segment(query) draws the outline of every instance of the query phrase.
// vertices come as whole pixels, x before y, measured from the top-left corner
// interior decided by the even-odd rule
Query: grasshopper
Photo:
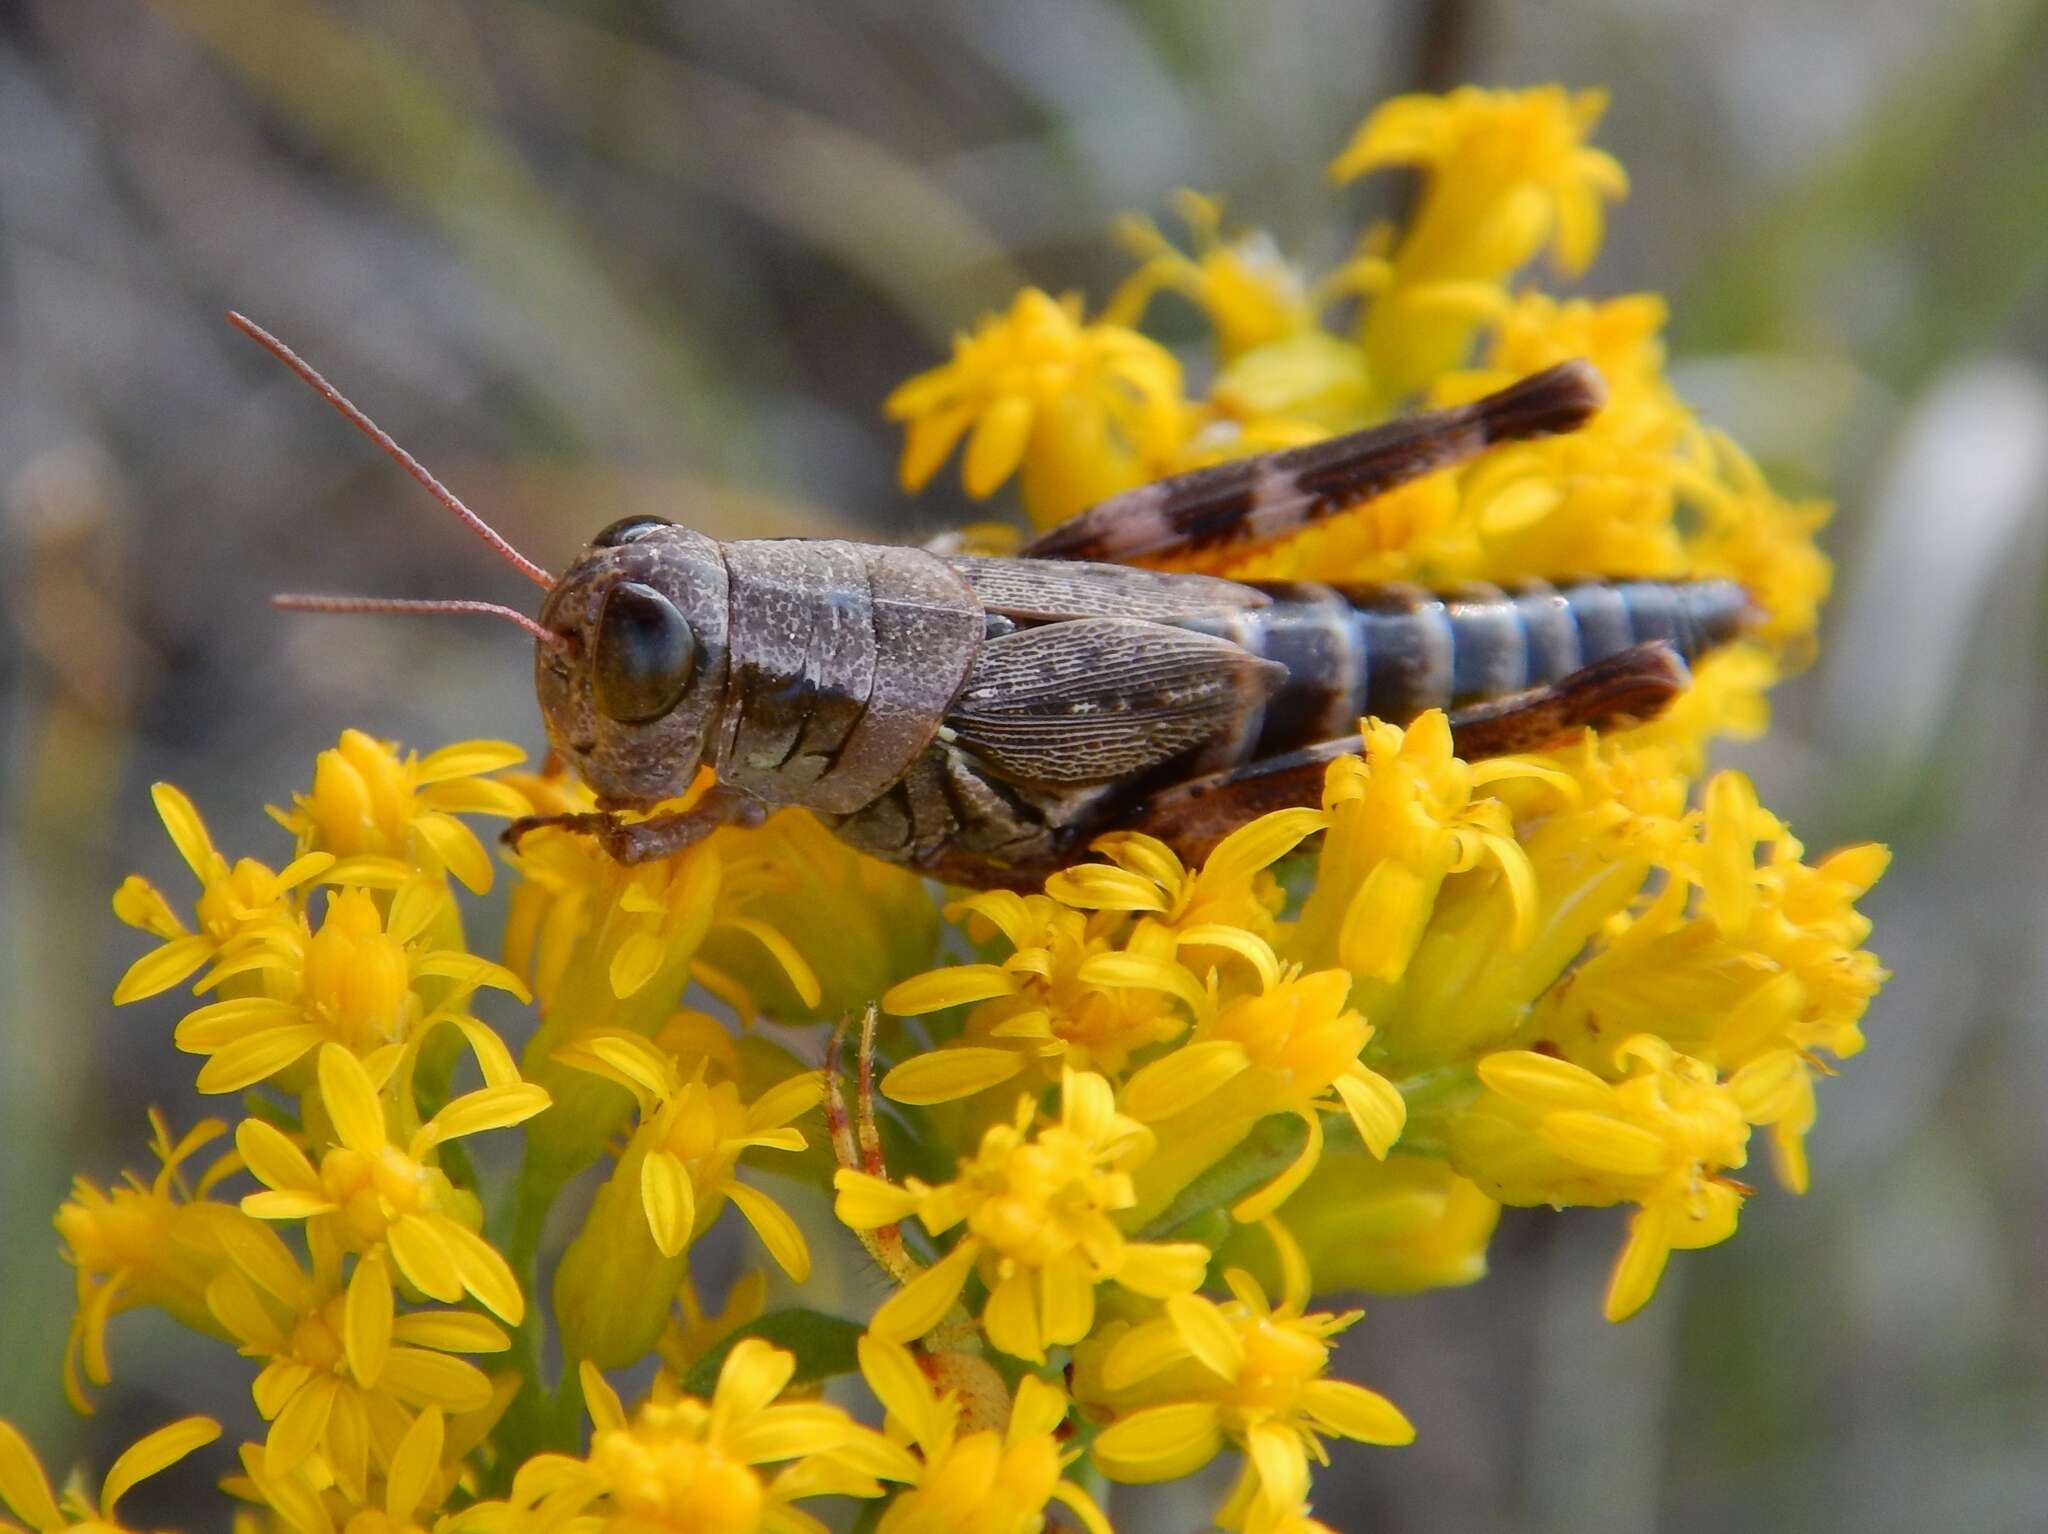
[[[537,618],[494,603],[281,595],[276,605],[303,610],[486,613],[516,621],[536,639],[536,696],[553,750],[594,790],[599,811],[515,821],[509,840],[548,824],[592,834],[625,864],[669,855],[723,825],[755,823],[779,807],[807,808],[856,849],[960,886],[1033,888],[1108,830],[1145,831],[1193,864],[1232,829],[1273,808],[1317,803],[1328,762],[1358,748],[1362,715],[1403,723],[1432,708],[1448,709],[1458,753],[1470,758],[1543,747],[1586,727],[1654,717],[1688,682],[1687,663],[1740,633],[1753,609],[1732,581],[1577,581],[1431,591],[1409,586],[1245,582],[1148,567],[1253,548],[1499,444],[1576,430],[1602,406],[1604,385],[1589,363],[1565,361],[1467,405],[1411,415],[1364,431],[1186,473],[1111,497],[1004,559],[835,540],[716,540],[659,517],[628,517],[602,530],[558,579],[526,559],[284,344],[238,314],[229,319],[296,372],[546,594]],[[685,811],[663,812],[705,765],[717,783]]]

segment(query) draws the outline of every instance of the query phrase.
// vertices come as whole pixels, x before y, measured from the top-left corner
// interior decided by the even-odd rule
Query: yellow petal
[[[445,867],[474,895],[490,891],[494,876],[493,864],[476,835],[466,824],[438,810],[414,815],[412,827]]]
[[[213,939],[202,934],[174,938],[140,957],[130,965],[113,993],[114,1004],[120,1005],[154,996],[179,984],[201,968],[215,952]]]
[[[1017,988],[1015,978],[998,964],[973,964],[937,969],[908,979],[885,991],[881,1001],[882,1009],[896,1016],[916,1016],[958,1005],[1014,994]]]
[[[1327,814],[1319,808],[1299,807],[1270,812],[1245,824],[1225,837],[1211,852],[1198,878],[1205,889],[1220,883],[1225,887],[1234,886],[1288,854],[1304,839],[1324,829],[1328,822]]]
[[[1602,1312],[1609,1322],[1621,1322],[1639,1310],[1652,1296],[1670,1255],[1669,1216],[1661,1207],[1641,1209],[1631,1220],[1627,1241],[1612,1273]]]
[[[1033,425],[1034,411],[1030,400],[1019,395],[1000,399],[983,412],[970,437],[962,466],[963,483],[969,495],[979,500],[992,494],[1016,469],[1021,460]]]
[[[0,1418],[0,1499],[29,1526],[39,1531],[63,1529],[66,1523],[36,1456],[18,1430]]]
[[[919,1196],[868,1173],[842,1168],[834,1174],[835,1216],[852,1230],[867,1230],[899,1222],[917,1211],[920,1203]]]
[[[524,1318],[524,1297],[509,1263],[482,1237],[445,1214],[430,1217],[442,1247],[455,1265],[464,1288],[501,1319],[516,1327]]]
[[[1242,1339],[1216,1304],[1196,1294],[1170,1296],[1166,1302],[1167,1316],[1187,1352],[1221,1379],[1234,1382],[1244,1365],[1245,1357]]]
[[[516,766],[526,761],[526,753],[518,746],[507,741],[480,739],[454,743],[430,753],[417,764],[413,774],[415,781],[423,786],[457,778],[479,776]]]
[[[365,1156],[381,1156],[387,1142],[383,1111],[370,1077],[354,1056],[340,1044],[324,1044],[318,1056],[318,1075],[322,1101],[342,1143]]]
[[[642,1162],[640,1183],[642,1202],[655,1244],[665,1256],[674,1257],[682,1253],[691,1240],[695,1218],[694,1190],[688,1173],[679,1158],[664,1149],[647,1153]]]
[[[1363,1141],[1375,1157],[1383,1159],[1402,1132],[1406,1118],[1406,1100],[1397,1088],[1385,1078],[1361,1066],[1356,1073],[1339,1076],[1334,1085]]]
[[[459,1301],[464,1291],[460,1269],[432,1226],[419,1216],[409,1215],[401,1218],[391,1226],[388,1235],[389,1249],[400,1272],[417,1288],[427,1295],[445,1302]]]
[[[158,781],[151,789],[153,803],[176,849],[193,873],[204,883],[214,874],[221,860],[193,803],[183,792],[170,783]]]
[[[586,1359],[579,1362],[579,1380],[583,1390],[587,1410],[597,1431],[616,1431],[625,1427],[629,1420],[620,1398],[595,1364]]]
[[[782,932],[764,922],[744,916],[726,916],[721,919],[721,925],[747,933],[763,946],[781,969],[806,1008],[817,1008],[822,998],[822,988],[813,970],[803,956]]]
[[[1093,1441],[1089,1455],[1099,1469],[1112,1479],[1129,1483],[1148,1483],[1180,1478],[1207,1463],[1222,1446],[1218,1406],[1204,1402],[1183,1402],[1143,1409],[1113,1424]]]
[[[1056,1483],[1051,1494],[1052,1498],[1067,1507],[1079,1520],[1088,1534],[1115,1534],[1112,1526],[1100,1508],[1085,1489],[1075,1482],[1064,1479]]]
[[[1083,863],[1058,871],[1045,880],[1045,892],[1053,899],[1080,909],[1130,911],[1163,911],[1167,908],[1165,898],[1155,883],[1139,874],[1107,864]]]
[[[394,1312],[393,1292],[381,1252],[360,1258],[347,1288],[344,1321],[344,1346],[352,1375],[362,1386],[373,1387],[380,1378],[389,1349]]]
[[[1477,1066],[1478,1077],[1488,1088],[1518,1103],[1542,1109],[1577,1109],[1595,1111],[1612,1108],[1615,1099],[1613,1087],[1596,1075],[1574,1064],[1535,1051],[1501,1051],[1481,1058]]]
[[[849,1440],[856,1426],[840,1408],[824,1403],[785,1402],[772,1405],[734,1424],[721,1440],[726,1453],[743,1463],[758,1463],[799,1458],[808,1455],[828,1453]]]
[[[504,1331],[485,1317],[462,1311],[423,1311],[399,1317],[394,1325],[393,1340],[443,1351],[470,1352],[505,1351],[510,1345],[510,1339]]]
[[[383,1383],[398,1398],[423,1405],[436,1403],[452,1414],[478,1410],[490,1402],[493,1391],[488,1377],[468,1362],[441,1354],[413,1348],[395,1347],[388,1358]]]
[[[1305,1410],[1330,1431],[1361,1442],[1388,1446],[1405,1445],[1416,1437],[1414,1426],[1396,1406],[1384,1396],[1349,1382],[1334,1380],[1316,1380],[1303,1387],[1300,1399]]]
[[[1565,1110],[1546,1114],[1537,1130],[1542,1142],[1560,1154],[1592,1170],[1621,1178],[1647,1178],[1661,1174],[1670,1164],[1675,1153],[1662,1137],[1651,1131],[1601,1113]]]
[[[669,958],[669,945],[656,934],[642,930],[628,933],[614,954],[607,974],[613,996],[622,1000],[632,997],[647,985],[663,967]]]
[[[1206,1273],[1211,1254],[1208,1248],[1198,1243],[1159,1243],[1125,1242],[1115,1276],[1122,1286],[1136,1293],[1155,1298],[1191,1292],[1199,1287]]]
[[[1077,1251],[1048,1263],[1039,1273],[1040,1329],[1045,1343],[1068,1346],[1084,1337],[1092,1326],[1095,1313],[1094,1282]]]
[[[1306,1499],[1310,1480],[1306,1451],[1299,1436],[1292,1428],[1273,1421],[1254,1422],[1246,1429],[1244,1444],[1248,1456],[1257,1470],[1264,1500],[1282,1507],[1297,1507]]]
[[[725,1185],[724,1192],[752,1227],[778,1265],[792,1281],[802,1284],[810,1274],[810,1258],[806,1242],[794,1219],[778,1204],[764,1194],[745,1184],[734,1181]]]
[[[1141,1068],[1127,1082],[1120,1097],[1123,1111],[1142,1122],[1157,1123],[1189,1109],[1216,1092],[1245,1070],[1250,1062],[1243,1045],[1231,1040],[1207,1040],[1180,1047]]]
[[[1139,989],[1170,994],[1185,1002],[1197,1017],[1205,1017],[1211,1009],[1210,997],[1193,975],[1184,965],[1136,953],[1113,952],[1093,955],[1077,966],[1076,977],[1085,984],[1108,989]]]
[[[174,1422],[145,1436],[120,1455],[108,1472],[101,1489],[100,1511],[111,1523],[120,1497],[136,1483],[168,1467],[221,1436],[220,1424],[210,1419],[194,1415]]]
[[[263,1120],[251,1118],[242,1121],[235,1133],[236,1147],[250,1173],[271,1189],[309,1192],[321,1198],[319,1176],[305,1154],[278,1129]]]
[[[265,1442],[264,1461],[267,1474],[280,1477],[289,1476],[316,1451],[324,1435],[334,1398],[342,1383],[334,1375],[321,1375],[312,1378],[289,1398],[271,1426]]]
[[[537,1084],[523,1083],[483,1088],[458,1097],[444,1106],[424,1128],[430,1144],[520,1123],[547,1109],[551,1102],[548,1092]]]
[[[395,1527],[403,1528],[412,1524],[441,1465],[445,1433],[443,1415],[439,1408],[430,1406],[421,1413],[404,1435],[391,1459],[385,1490],[385,1507]]]
[[[941,1411],[930,1384],[908,1348],[867,1334],[859,1339],[857,1349],[862,1375],[886,1412],[898,1419],[918,1442],[928,1445],[936,1443],[951,1414]]]
[[[1187,1346],[1170,1321],[1156,1321],[1135,1326],[1116,1341],[1101,1363],[1102,1385],[1113,1391],[1124,1391],[1190,1357]]]
[[[973,1238],[962,1238],[945,1258],[917,1277],[880,1306],[870,1320],[869,1331],[884,1340],[907,1343],[925,1335],[946,1315],[958,1298],[980,1247]]]
[[[928,1105],[968,1097],[1011,1078],[1023,1068],[1024,1056],[1014,1050],[979,1046],[961,1046],[938,1049],[910,1059],[888,1071],[881,1083],[882,1093],[894,1101],[915,1105]]]
[[[1031,1273],[1023,1269],[996,1282],[983,1309],[981,1323],[991,1345],[1012,1356],[1036,1363],[1044,1362],[1044,1345],[1038,1318],[1038,1305]]]

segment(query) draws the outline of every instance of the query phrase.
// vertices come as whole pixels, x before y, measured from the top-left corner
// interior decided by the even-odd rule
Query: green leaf
[[[858,1323],[799,1306],[766,1314],[736,1330],[690,1369],[683,1382],[686,1392],[707,1399],[714,1393],[720,1371],[731,1348],[744,1338],[757,1337],[795,1355],[798,1364],[791,1383],[801,1385],[857,1371],[857,1343],[864,1330]]]

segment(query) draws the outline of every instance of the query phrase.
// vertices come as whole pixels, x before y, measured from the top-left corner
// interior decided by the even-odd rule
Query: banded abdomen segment
[[[1732,581],[1584,581],[1556,586],[1534,581],[1506,589],[1481,583],[1438,592],[1402,584],[1335,586],[1295,583],[1258,585],[1272,600],[1271,606],[1185,620],[1181,626],[1230,638],[1254,655],[1286,666],[1288,678],[1266,704],[1209,757],[1245,762],[1353,733],[1362,715],[1404,723],[1431,708],[1450,708],[1546,685],[1641,642],[1665,640],[1689,663],[1739,634],[1752,608],[1746,592]]]

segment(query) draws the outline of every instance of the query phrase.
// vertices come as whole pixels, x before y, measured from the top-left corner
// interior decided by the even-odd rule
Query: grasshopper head
[[[535,686],[551,744],[583,777],[606,808],[642,808],[685,791],[709,751],[720,720],[727,670],[728,571],[716,541],[661,519],[643,516],[619,520],[600,533],[548,593],[539,617],[543,626],[568,640],[563,646],[538,645]]]

